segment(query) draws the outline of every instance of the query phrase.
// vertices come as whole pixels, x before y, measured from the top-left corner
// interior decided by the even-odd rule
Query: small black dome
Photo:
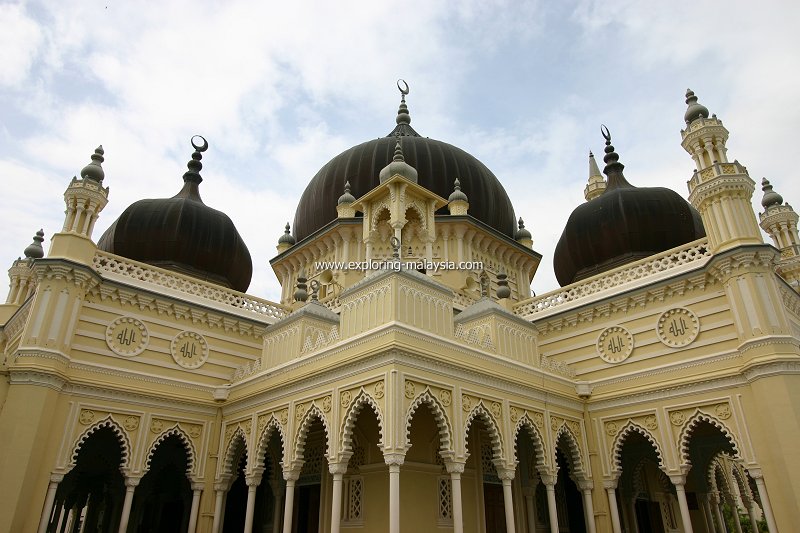
[[[164,199],[146,199],[138,201],[129,206],[98,240],[98,249],[135,260],[183,273],[244,292],[248,289],[252,275],[252,260],[248,249],[231,220],[226,214],[205,205],[199,195],[199,184],[202,180],[199,174],[201,155],[199,149],[193,155],[189,165],[190,170],[184,174],[184,187],[175,197]]]
[[[623,165],[617,161],[618,157],[609,141],[605,159],[608,164],[604,171],[608,177],[608,186],[603,194],[579,206],[572,212],[556,247],[554,255],[554,270],[559,283],[564,286],[643,258],[701,238],[705,233],[700,215],[690,204],[674,191],[663,187],[637,188],[627,182],[622,174]]]
[[[462,191],[470,198],[469,214],[512,239],[516,228],[514,211],[509,197],[497,178],[484,164],[468,153],[452,145],[436,140],[419,136],[409,125],[410,119],[406,110],[398,115],[398,126],[386,137],[368,141],[346,150],[324,165],[312,179],[302,195],[297,208],[293,226],[293,232],[298,242],[337,218],[336,206],[345,182],[349,181],[353,195],[358,198],[379,185],[379,174],[382,169],[392,162],[396,146],[396,136],[401,136],[404,160],[418,172],[418,184],[444,198],[448,198],[453,189],[454,180],[459,178]],[[441,213],[448,213],[445,207]]]

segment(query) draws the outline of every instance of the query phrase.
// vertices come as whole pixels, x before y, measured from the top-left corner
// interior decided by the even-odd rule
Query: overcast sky
[[[789,203],[800,205],[800,182],[795,168],[800,120],[800,3],[794,1],[519,1],[378,1],[352,2],[176,1],[148,2],[94,1],[0,2],[0,266],[7,269],[41,226],[46,234],[45,246],[63,224],[63,192],[99,143],[105,148],[105,185],[110,187],[110,199],[93,234],[95,241],[126,207],[137,199],[171,197],[180,189],[194,133],[208,138],[201,189],[205,204],[229,213],[252,253],[255,271],[249,293],[276,300],[280,291],[268,262],[307,182],[329,159],[349,147],[392,130],[399,99],[395,81],[404,77],[411,87],[408,103],[417,132],[461,147],[491,168],[506,189],[543,259],[532,286],[538,294],[557,288],[552,265],[552,252],[570,213],[581,201],[588,174],[587,151],[602,154],[601,122],[609,126],[629,182],[639,186],[667,186],[685,196],[694,164],[679,145],[688,86],[731,132],[728,156],[743,163],[757,182],[766,176]]]

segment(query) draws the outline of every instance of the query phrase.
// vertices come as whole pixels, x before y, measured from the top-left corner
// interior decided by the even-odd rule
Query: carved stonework
[[[384,397],[385,391],[385,385],[383,381],[380,381],[375,384],[374,389],[374,395],[376,399],[381,399]]]
[[[598,353],[603,360],[609,363],[619,363],[627,359],[632,353],[634,346],[633,338],[628,330],[620,326],[614,326],[605,329],[600,335],[596,345]]]
[[[495,419],[499,419],[502,413],[501,403],[497,402],[493,402],[491,405],[490,410]]]
[[[439,398],[443,406],[447,407],[451,405],[452,399],[452,395],[450,391],[448,390],[441,390],[439,393]]]
[[[722,420],[726,420],[731,417],[731,412],[730,405],[726,403],[722,403],[714,406],[714,411],[717,417]]]
[[[322,399],[322,408],[323,412],[327,413],[331,411],[331,407],[332,401],[330,396],[327,396]]]
[[[644,419],[644,427],[650,430],[654,430],[658,428],[658,425],[657,420],[655,415],[647,415]]]
[[[606,427],[606,432],[610,437],[614,437],[617,433],[619,429],[618,426],[615,422],[608,422],[605,427]]]
[[[207,360],[209,351],[208,345],[204,337],[198,333],[190,331],[182,331],[172,339],[170,348],[171,354],[176,363],[180,366],[187,369],[196,369],[203,365]]]
[[[472,409],[473,402],[471,397],[467,395],[463,395],[462,398],[462,408],[464,412],[468,412]]]
[[[340,403],[343,408],[346,408],[350,403],[352,399],[352,395],[351,395],[350,391],[342,391],[340,399]]]
[[[288,408],[284,408],[280,413],[279,418],[280,422],[284,427],[288,422]]]
[[[406,398],[411,399],[415,397],[416,392],[416,388],[414,383],[408,380],[405,384],[405,394]]]
[[[106,343],[111,350],[118,355],[129,357],[138,355],[146,349],[149,341],[149,333],[143,322],[133,317],[119,317],[109,324],[106,330]]]
[[[79,422],[83,425],[88,425],[93,422],[95,418],[95,413],[91,410],[85,409],[80,411],[79,418]]]
[[[510,418],[513,423],[516,423],[519,418],[519,412],[517,408],[515,407],[511,407],[510,410]]]
[[[685,308],[674,308],[665,312],[659,317],[656,330],[659,340],[665,345],[676,348],[686,346],[692,343],[696,338],[700,330],[699,318],[690,310]]]
[[[299,403],[296,407],[296,411],[295,415],[298,422],[302,419],[306,411],[306,409],[304,405]]]
[[[164,429],[166,425],[165,421],[160,419],[154,419],[151,421],[150,430],[151,432],[156,434],[161,433]]]
[[[139,425],[139,417],[131,415],[125,418],[123,422],[123,427],[128,431],[133,431],[137,429]]]
[[[671,422],[675,426],[679,426],[683,425],[686,419],[684,413],[679,411],[675,411],[670,413],[669,417]]]

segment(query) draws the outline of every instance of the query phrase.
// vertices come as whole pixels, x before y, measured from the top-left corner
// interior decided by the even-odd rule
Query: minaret
[[[461,189],[460,181],[457,177],[454,182],[454,191],[448,196],[448,210],[451,215],[465,215],[468,213],[469,205],[468,197],[466,195]]]
[[[698,103],[697,97],[691,90],[687,90],[686,96],[687,110],[684,117],[687,127],[681,131],[683,147],[692,157],[697,168],[688,183],[690,203],[700,212],[709,241],[710,250],[715,253],[741,245],[763,243],[751,202],[755,183],[749,176],[746,168],[736,161],[728,163],[726,144],[729,133],[715,114],[709,118],[708,108]]]
[[[762,181],[762,189],[764,193],[761,203],[764,208],[764,212],[759,214],[760,224],[764,231],[768,233],[781,253],[777,266],[777,270],[786,281],[798,291],[800,291],[800,236],[798,236],[798,215],[788,203],[784,203],[781,195],[774,191],[772,185],[765,177]]]
[[[34,236],[31,244],[25,248],[24,252],[25,258],[15,260],[9,270],[10,288],[6,303],[19,306],[23,304],[35,289],[36,279],[32,266],[34,259],[41,259],[44,255],[42,244],[44,237],[44,232],[40,229]]]
[[[523,219],[520,217],[518,220],[518,228],[515,232],[514,238],[518,242],[524,246],[532,249],[533,242],[532,241],[532,235],[529,230],[526,229]]]
[[[590,201],[595,198],[603,194],[606,188],[606,183],[604,177],[600,171],[592,152],[590,150],[589,155],[589,175],[588,182],[584,190],[586,201]]]
[[[99,214],[108,202],[108,195],[109,189],[102,186],[104,171],[102,167],[104,150],[100,145],[91,156],[92,161],[81,170],[80,178],[74,177],[64,194],[64,198],[66,206],[66,215],[64,225],[61,232],[55,234],[51,242],[49,257],[62,257],[75,260],[87,264],[91,263],[96,247],[91,238],[93,230]]]
[[[278,253],[282,253],[290,248],[296,244],[296,239],[291,233],[290,224],[287,222],[285,226],[285,230],[283,234],[279,237],[278,241],[277,248]]]

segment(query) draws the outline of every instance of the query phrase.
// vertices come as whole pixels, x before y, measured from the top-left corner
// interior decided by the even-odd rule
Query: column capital
[[[592,480],[587,479],[577,480],[577,484],[581,491],[590,491],[593,489],[594,485]]]
[[[261,484],[262,477],[261,473],[255,473],[245,476],[245,482],[248,487],[256,487]]]
[[[293,481],[293,482],[298,480],[300,475],[300,468],[295,469],[287,470],[283,470],[283,477],[285,481]]]
[[[686,475],[682,474],[672,474],[668,476],[674,486],[679,487],[684,487],[686,483]]]
[[[331,474],[336,475],[342,475],[346,474],[348,467],[348,461],[341,462],[333,462],[329,463],[329,470]]]
[[[513,481],[515,474],[515,469],[507,467],[497,467],[496,465],[496,470],[499,478],[503,481]]]
[[[50,481],[56,483],[60,483],[63,479],[65,476],[65,474],[59,473],[52,473],[50,477]]]
[[[558,477],[554,474],[548,474],[540,473],[540,478],[543,484],[547,487],[554,487]]]
[[[763,479],[763,473],[761,469],[762,468],[752,467],[747,469],[747,470],[749,474],[754,480]]]
[[[201,491],[205,488],[205,483],[201,481],[192,481],[190,484],[192,491]]]
[[[615,479],[604,479],[603,482],[603,486],[606,490],[611,489],[616,489],[618,484],[618,479],[614,478]]]
[[[445,467],[448,473],[453,474],[451,473],[455,473],[462,474],[465,470],[465,461],[457,461],[450,459],[452,460],[445,460]]]
[[[392,466],[401,466],[404,462],[405,457],[405,453],[399,452],[388,452],[384,454],[384,460],[387,465]]]
[[[138,485],[141,480],[141,476],[125,476],[125,486],[128,488],[134,488]]]

